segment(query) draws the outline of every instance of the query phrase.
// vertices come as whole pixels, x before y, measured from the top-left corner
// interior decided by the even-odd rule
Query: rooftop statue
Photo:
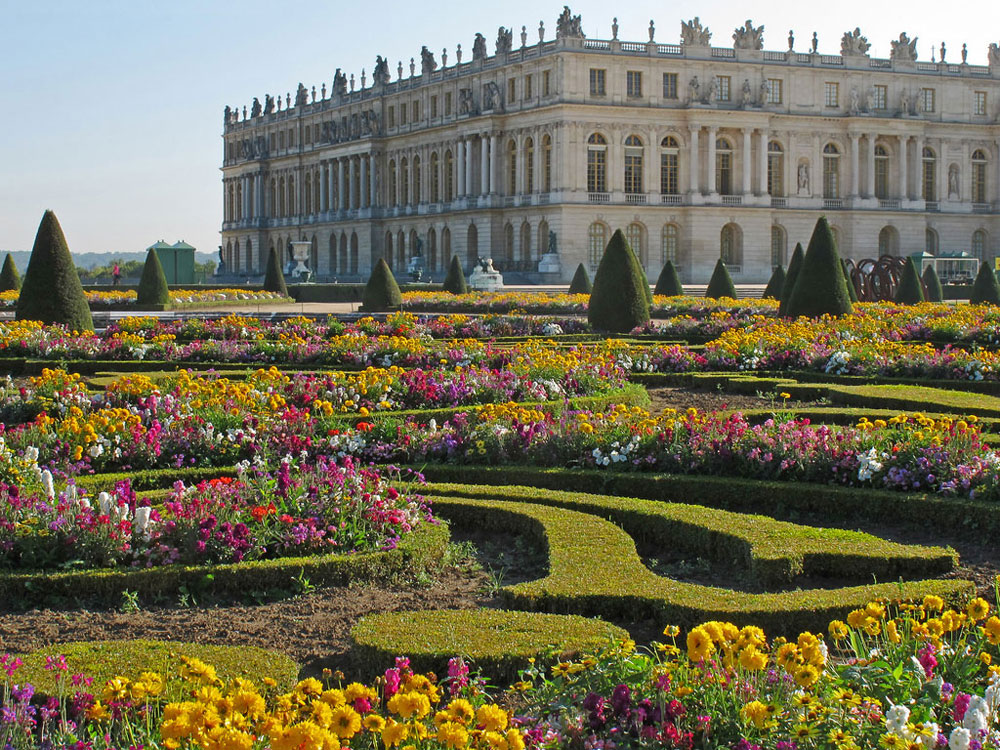
[[[334,76],[331,94],[334,98],[341,98],[347,95],[347,81],[346,77],[342,72],[340,68],[337,68]]]
[[[509,53],[512,49],[513,39],[513,34],[512,29],[506,29],[504,26],[499,27],[496,42],[496,55]]]
[[[996,43],[991,43],[988,48],[988,62],[991,67],[1000,67],[1000,46]]]
[[[477,33],[474,40],[473,47],[473,61],[478,61],[485,60],[487,56],[486,39],[481,33]]]
[[[387,60],[380,55],[376,59],[375,66],[373,72],[373,85],[378,86],[383,86],[389,83],[390,75]]]
[[[432,52],[425,46],[422,47],[421,54],[421,75],[427,75],[434,72],[437,68],[437,63]]]
[[[224,125],[228,125],[232,119],[232,112],[231,107],[227,105],[224,109]]]
[[[852,32],[845,32],[842,37],[841,44],[841,55],[844,57],[854,57],[867,55],[871,46],[866,37],[861,34],[859,26]]]
[[[734,49],[759,50],[763,50],[763,37],[764,25],[754,29],[751,19],[745,21],[744,27],[736,29],[733,34],[734,44]]]
[[[572,16],[569,6],[565,6],[557,21],[557,39],[566,38],[572,38],[581,39],[585,36],[582,30],[582,15]]]
[[[703,27],[698,16],[691,21],[687,22],[681,22],[681,44],[687,46],[709,46],[711,37],[711,32],[707,27]]]
[[[251,108],[251,117],[255,118],[261,116],[262,112],[262,106],[258,97],[254,97]]]
[[[308,102],[308,92],[305,86],[300,82],[298,85],[295,101],[295,107],[305,106]]]
[[[899,37],[898,41],[891,41],[891,49],[890,60],[909,62],[915,61],[917,57],[916,47],[917,37],[911,41],[906,33],[902,32]]]

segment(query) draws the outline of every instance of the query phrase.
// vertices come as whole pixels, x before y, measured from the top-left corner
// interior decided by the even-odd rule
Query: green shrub
[[[269,251],[268,258],[263,286],[264,291],[281,294],[284,297],[288,297],[289,294],[278,251],[272,244]]]
[[[527,667],[530,659],[548,662],[594,653],[611,643],[627,639],[628,632],[605,621],[577,616],[485,609],[392,612],[363,617],[352,630],[353,652],[363,675],[377,675],[398,656],[409,656],[413,670],[420,672],[433,671],[440,675],[446,674],[449,658],[460,656],[471,662],[474,668],[502,685],[516,679],[518,670]]]
[[[926,267],[922,276],[922,280],[927,293],[927,301],[934,302],[940,302],[944,300],[944,295],[942,285],[934,267],[933,262]]]
[[[362,309],[366,312],[388,311],[399,309],[402,304],[402,296],[398,285],[389,267],[383,258],[379,258],[364,289]]]
[[[671,296],[679,296],[684,294],[683,287],[678,275],[675,267],[671,260],[667,260],[657,280],[654,292],[655,295]]]
[[[592,294],[593,286],[586,268],[583,263],[580,263],[575,272],[568,290],[568,294]]]
[[[786,311],[789,300],[803,263],[805,254],[800,242],[796,244],[795,248],[791,257],[780,297],[778,315],[783,317],[787,315]]]
[[[86,298],[63,232],[54,213],[48,209],[44,214],[39,226],[16,307],[16,320],[36,320],[48,324],[62,324],[73,330],[94,330],[93,321]]]
[[[987,262],[982,262],[971,292],[970,299],[970,304],[987,304],[996,305],[1000,304],[1000,287],[995,274]]]
[[[894,296],[894,303],[905,305],[914,305],[925,301],[922,284],[915,265],[912,259],[907,258],[904,263],[898,287]]]
[[[18,291],[21,287],[21,277],[10,253],[8,253],[3,264],[2,270],[0,270],[0,292],[11,291]]]
[[[845,281],[850,299],[852,304],[859,301],[854,283],[849,272],[846,260],[842,260],[841,265],[844,275]]]
[[[716,299],[726,297],[735,299],[737,295],[734,285],[725,264],[720,257],[717,262],[710,280],[707,286],[705,297]]]
[[[595,275],[588,311],[588,320],[594,329],[614,333],[625,333],[647,322],[650,318],[649,302],[650,292],[645,276],[635,255],[621,230],[616,230],[605,251]]]
[[[787,315],[793,318],[801,316],[816,317],[826,314],[837,316],[850,313],[853,308],[847,288],[840,259],[832,232],[825,216],[821,216],[817,222],[787,307]]]
[[[779,264],[774,270],[771,276],[762,296],[763,299],[771,299],[780,300],[781,295],[785,280],[785,269]]]
[[[166,277],[156,251],[150,247],[147,254],[137,292],[137,305],[169,305],[170,301],[169,290]]]
[[[443,291],[458,295],[468,294],[469,291],[465,275],[460,262],[458,255],[452,255],[447,274],[442,287]]]

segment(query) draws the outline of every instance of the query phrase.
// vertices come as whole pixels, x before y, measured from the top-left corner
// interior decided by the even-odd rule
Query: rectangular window
[[[935,89],[929,88],[925,88],[921,90],[921,104],[923,112],[931,113],[935,111]]]
[[[936,201],[936,176],[935,161],[931,158],[924,157],[923,162],[922,187],[922,196],[925,201]]]
[[[444,102],[445,113],[444,111],[445,116],[450,116],[452,113],[452,92],[446,92]]]
[[[283,130],[279,132],[279,149],[284,151],[285,147],[285,133]]]
[[[312,131],[310,126],[306,126],[304,130],[304,145],[310,145],[312,141]]]
[[[411,122],[418,122],[420,118],[420,100],[416,100],[411,103],[411,116],[410,118]]]
[[[590,96],[606,96],[606,69],[590,69]]]
[[[588,193],[600,193],[607,192],[606,171],[606,150],[602,149],[592,149],[588,151],[587,176]]]
[[[772,78],[767,80],[767,104],[780,105],[783,101],[783,80]]]
[[[731,93],[731,76],[716,76],[717,90],[717,101],[726,102],[730,101]]]
[[[663,73],[663,99],[674,100],[678,99],[677,92],[677,73]]]
[[[516,80],[512,78],[508,80],[507,104],[512,104],[516,101]]]
[[[399,105],[399,122],[400,126],[405,126],[407,123],[407,108],[404,102]]]
[[[873,91],[873,108],[876,110],[885,110],[887,107],[887,85],[875,85]]]
[[[542,96],[546,97],[550,95],[550,72],[551,71],[547,70],[542,72]]]
[[[674,150],[661,153],[661,183],[660,190],[661,194],[674,195],[679,194],[679,155]]]
[[[839,84],[835,82],[826,82],[824,85],[824,106],[834,108],[839,107]]]
[[[827,199],[836,199],[840,197],[839,164],[839,159],[835,157],[824,157],[823,162],[823,197]]]
[[[986,91],[976,91],[974,94],[974,110],[973,108],[974,115],[982,116],[986,115]]]
[[[524,85],[524,99],[529,100],[533,97],[532,75],[526,75]]]
[[[293,129],[288,129],[288,142],[289,148],[295,148],[295,133]]]
[[[438,96],[431,96],[430,101],[430,114],[431,118],[436,118],[438,115]]]
[[[627,96],[635,98],[642,96],[642,74],[638,71],[627,71],[627,88]]]

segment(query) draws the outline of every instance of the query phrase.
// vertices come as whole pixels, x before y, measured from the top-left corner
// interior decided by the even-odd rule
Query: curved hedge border
[[[438,507],[458,523],[467,522],[481,528],[496,528],[529,534],[548,547],[549,574],[543,578],[503,588],[500,595],[506,604],[521,609],[590,615],[632,621],[648,618],[688,628],[711,619],[732,621],[738,625],[755,624],[774,634],[794,635],[804,629],[823,629],[828,622],[875,599],[918,599],[928,594],[938,595],[950,602],[965,601],[975,593],[971,581],[935,580],[859,586],[830,590],[821,589],[755,594],[685,583],[654,575],[639,559],[633,538],[615,524],[586,513],[529,503],[462,499],[441,499]]]
[[[628,632],[607,622],[578,616],[484,609],[435,610],[383,613],[362,618],[352,629],[352,654],[363,674],[376,673],[397,656],[409,656],[413,670],[447,674],[447,660],[459,655],[471,662],[473,667],[502,684],[517,678],[517,671],[527,666],[530,657],[546,661],[593,653],[612,642],[630,638]]]

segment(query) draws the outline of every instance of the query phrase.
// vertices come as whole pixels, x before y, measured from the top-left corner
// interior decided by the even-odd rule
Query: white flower
[[[972,734],[976,735],[980,732],[986,731],[988,727],[988,720],[984,711],[978,709],[974,710],[970,708],[966,713],[963,719],[963,727],[970,731]]]
[[[151,508],[147,506],[136,508],[133,524],[133,532],[142,534],[147,541],[151,535],[149,529]]]
[[[949,750],[968,750],[970,745],[971,735],[968,729],[961,727],[956,727],[951,733],[948,743]]]
[[[438,426],[435,418],[431,418],[428,423],[427,428],[432,432],[436,431]]]
[[[885,721],[888,732],[903,736],[909,718],[910,712],[907,707],[900,705],[894,705],[886,712]]]
[[[103,491],[99,493],[97,500],[101,515],[109,515],[110,511],[110,503],[111,499],[109,493]]]
[[[103,445],[99,443],[96,443],[88,449],[88,453],[90,457],[95,459],[100,457],[103,453],[104,449]]]
[[[32,463],[36,462],[39,456],[39,451],[37,447],[33,446],[29,446],[29,447],[25,449],[24,456],[25,460]]]
[[[46,469],[47,470],[42,470],[40,479],[43,491],[48,498],[52,499],[55,495],[53,477],[50,471]]]
[[[926,731],[919,736],[919,740],[923,745],[926,750],[933,750],[937,744],[937,739],[940,729],[938,724],[930,722],[925,722],[923,726]]]

